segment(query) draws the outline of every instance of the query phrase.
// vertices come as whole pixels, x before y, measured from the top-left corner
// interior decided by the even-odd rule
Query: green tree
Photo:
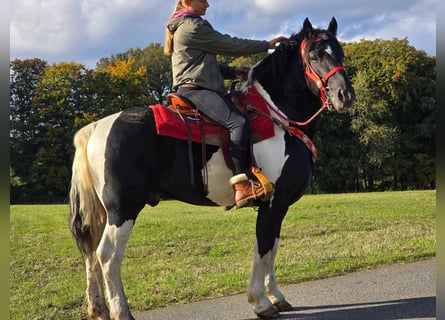
[[[252,67],[259,61],[266,57],[268,53],[263,53],[255,54],[248,56],[243,56],[234,58],[232,57],[224,57],[218,56],[218,62],[226,64],[230,66],[242,66],[251,68]],[[227,90],[229,89],[233,81],[234,80],[225,80],[225,86]],[[242,79],[239,79],[239,85],[236,87],[239,88],[241,83],[242,83]]]
[[[312,193],[333,193],[359,191],[357,165],[360,155],[357,146],[357,139],[350,128],[350,124],[351,120],[348,114],[332,112],[323,114],[319,126],[319,131],[314,139],[314,143],[318,150],[318,156],[315,164],[312,188]]]
[[[136,58],[136,63],[139,67],[143,67],[147,70],[144,81],[144,91],[149,97],[147,103],[152,104],[165,102],[165,97],[172,89],[172,81],[171,58],[163,54],[163,48],[159,43],[154,43],[141,50],[137,50],[133,53]]]
[[[435,125],[434,121],[435,103],[435,89],[436,59],[427,55],[424,51],[418,50],[408,44],[408,39],[362,41],[344,45],[348,73],[359,89],[357,96],[359,103],[363,104],[360,112],[369,114],[372,120],[360,128],[365,131],[360,133],[362,143],[368,143],[368,147],[372,147],[367,154],[369,161],[379,159],[384,160],[380,165],[380,181],[376,182],[384,189],[435,188],[434,166],[435,152]],[[379,134],[374,137],[374,142],[366,139],[374,132]],[[367,118],[356,114],[356,121],[360,118]],[[366,104],[372,110],[366,110]],[[358,125],[355,121],[357,135]],[[389,140],[394,144],[389,146]]]
[[[373,191],[376,189],[375,182],[379,180],[380,188],[384,190],[388,187],[383,183],[389,178],[386,176],[392,172],[385,172],[386,165],[393,159],[395,151],[395,141],[398,141],[398,132],[390,109],[386,100],[381,99],[374,88],[370,88],[370,82],[367,72],[361,70],[355,75],[354,82],[354,86],[357,97],[355,102],[349,113],[352,119],[350,128],[357,138],[357,147],[359,151],[359,156],[356,170],[359,174],[359,178],[364,190],[369,191]]]
[[[36,58],[32,59],[21,60],[17,59],[10,62],[10,148],[11,176],[15,182],[21,181],[18,183],[12,183],[10,190],[11,202],[23,201],[32,191],[30,185],[31,164],[37,151],[38,145],[36,128],[38,121],[33,108],[33,102],[38,84],[43,75],[47,64],[45,61]]]
[[[80,110],[84,108],[85,97],[82,89],[85,85],[86,70],[83,64],[71,62],[50,65],[45,69],[45,73],[37,87],[36,94],[34,98],[34,111],[39,120],[37,127],[39,146],[31,166],[32,171],[31,179],[34,190],[39,194],[40,201],[49,202],[62,201],[66,200],[69,187],[71,162],[73,156],[72,139],[74,132],[74,124],[77,117],[82,116]]]

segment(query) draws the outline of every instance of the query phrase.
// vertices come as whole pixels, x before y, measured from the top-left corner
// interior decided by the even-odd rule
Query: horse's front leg
[[[286,301],[285,297],[279,289],[277,285],[275,274],[275,267],[274,269],[276,255],[279,245],[279,238],[277,238],[273,248],[271,252],[272,252],[273,260],[271,267],[266,273],[265,278],[265,293],[268,298],[271,302],[276,310],[280,312],[288,311],[292,310],[292,306]]]
[[[253,310],[256,315],[261,318],[271,318],[277,316],[279,312],[272,304],[284,298],[277,288],[274,273],[274,262],[279,240],[277,238],[272,249],[268,251],[265,255],[261,255],[259,251],[259,244],[257,238],[254,248],[254,257],[252,265],[252,269],[249,281],[248,296],[248,300],[253,306]]]
[[[134,318],[130,312],[127,299],[124,292],[121,277],[121,266],[124,255],[124,251],[133,228],[134,222],[133,220],[128,220],[119,226],[106,224],[101,241],[97,249],[97,256],[102,268],[104,281],[106,286],[106,295],[109,307],[111,320],[134,320]]]
[[[279,240],[281,225],[283,219],[287,211],[287,206],[270,206],[269,203],[261,203],[259,209],[256,226],[256,240],[254,248],[254,255],[248,291],[248,300],[253,305],[254,313],[261,318],[271,318],[278,315],[280,311],[288,311],[292,308],[278,288],[276,281],[274,264],[279,245]]]
[[[276,282],[275,271],[274,267],[275,259],[279,244],[279,238],[277,238],[273,247],[265,256],[261,257],[258,251],[258,241],[256,242],[254,256],[254,260],[252,266],[252,270],[249,282],[248,301],[253,305],[254,311],[260,318],[272,318],[280,314],[278,313],[292,310],[292,306],[286,301],[285,297],[279,289]]]

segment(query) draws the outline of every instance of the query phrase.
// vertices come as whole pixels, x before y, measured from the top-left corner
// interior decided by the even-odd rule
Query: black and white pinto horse
[[[156,206],[160,200],[160,194],[166,194],[171,198],[196,205],[233,206],[234,194],[229,182],[232,173],[225,163],[220,146],[208,145],[205,150],[207,161],[206,169],[201,161],[203,150],[199,144],[193,148],[194,159],[200,159],[194,163],[195,183],[191,184],[187,141],[157,134],[153,112],[147,107],[128,109],[106,117],[84,127],[77,132],[74,139],[75,150],[70,195],[70,229],[82,254],[86,268],[88,312],[91,319],[134,319],[129,309],[121,278],[121,267],[125,249],[138,214],[146,204]],[[267,104],[274,126],[275,136],[252,145],[256,162],[266,177],[274,184],[275,192],[270,201],[257,201],[256,237],[251,274],[248,287],[248,301],[252,304],[254,313],[261,318],[271,318],[292,308],[278,288],[274,272],[274,262],[279,242],[281,225],[289,206],[302,197],[311,180],[316,152],[311,140],[316,132],[319,112],[326,108],[341,111],[350,107],[354,98],[354,91],[342,66],[344,56],[342,48],[336,38],[337,22],[333,17],[327,30],[313,28],[307,18],[300,32],[293,35],[251,69],[247,86],[255,89]]]

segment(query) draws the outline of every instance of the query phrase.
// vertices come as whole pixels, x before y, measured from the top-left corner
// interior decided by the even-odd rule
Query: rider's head
[[[206,11],[209,6],[208,0],[178,0],[175,6],[173,11],[172,16],[178,11],[183,9],[191,11],[201,16],[205,15]],[[164,53],[171,56],[173,48],[173,35],[171,31],[167,28],[164,49]]]

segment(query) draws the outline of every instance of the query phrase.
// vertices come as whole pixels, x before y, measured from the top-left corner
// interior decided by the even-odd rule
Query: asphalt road
[[[281,287],[287,299],[294,307],[292,311],[281,314],[280,320],[290,319],[311,320],[392,320],[401,319],[418,320],[436,319],[436,259],[413,263],[394,265],[382,268],[358,272],[342,276],[290,285]],[[135,319],[140,320],[248,320],[258,319],[253,312],[247,301],[246,294],[242,294],[182,305],[135,313]]]

